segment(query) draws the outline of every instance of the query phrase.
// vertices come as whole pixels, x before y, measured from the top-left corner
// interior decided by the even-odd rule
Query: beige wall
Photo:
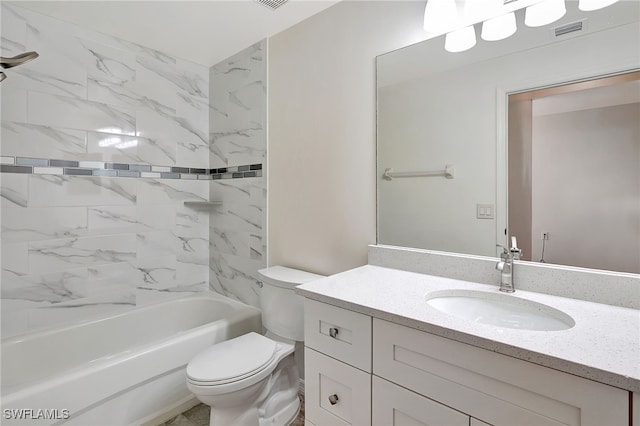
[[[550,234],[545,249],[545,262],[640,274],[640,126],[640,103],[629,104],[547,115],[534,117],[532,131],[533,139],[532,162],[532,211],[532,254],[535,261],[541,258],[542,242],[539,237],[543,231]]]
[[[523,250],[521,260],[540,260],[532,258],[532,233],[531,229],[532,217],[532,132],[532,103],[530,99],[509,102],[508,109],[508,204],[508,230],[510,236],[517,236],[518,247]]]
[[[375,181],[376,135],[376,109],[375,56],[425,38],[421,23],[424,6],[423,2],[357,2],[345,1],[271,38],[269,42],[268,121],[268,252],[270,265],[284,265],[323,274],[332,274],[365,264],[367,260],[367,245],[376,242],[376,190]]]

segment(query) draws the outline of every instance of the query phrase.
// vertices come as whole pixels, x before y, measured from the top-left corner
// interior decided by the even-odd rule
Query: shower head
[[[27,52],[10,58],[0,57],[0,67],[6,69],[21,65],[29,61],[38,57],[38,53],[34,51],[30,52]]]

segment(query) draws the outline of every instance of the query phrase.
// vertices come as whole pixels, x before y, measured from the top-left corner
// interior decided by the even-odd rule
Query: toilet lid
[[[262,370],[273,360],[276,349],[276,342],[257,333],[253,332],[219,343],[196,355],[187,366],[187,377],[193,381],[202,382],[227,382],[235,378],[239,379],[250,376]]]

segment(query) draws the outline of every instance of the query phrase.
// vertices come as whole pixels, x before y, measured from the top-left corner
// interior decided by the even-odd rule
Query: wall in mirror
[[[529,116],[528,132],[546,143],[528,149],[539,161],[508,162],[517,150],[508,143],[516,124],[508,124],[508,115],[518,110],[509,108],[509,95],[640,70],[640,2],[621,1],[607,8],[587,13],[579,11],[576,2],[568,2],[565,18],[547,27],[528,28],[523,25],[523,14],[517,13],[519,31],[509,39],[496,42],[480,42],[472,50],[456,54],[444,51],[442,37],[429,40],[378,57],[378,243],[477,255],[496,256],[496,244],[506,245],[508,236],[517,235],[527,260],[634,273],[640,272],[640,144],[637,115],[640,92],[636,82],[626,87],[627,95],[636,95],[617,104],[579,106],[583,100],[575,100],[573,109]],[[441,176],[386,179],[382,176],[387,168],[397,172],[444,169],[449,163],[456,170],[453,180]],[[554,29],[581,20],[583,30],[556,37]],[[512,181],[516,177],[533,188],[528,201],[516,202],[524,191]],[[618,117],[635,115],[623,132]],[[535,101],[539,112],[542,105],[555,103],[551,98]],[[581,162],[594,173],[574,169]],[[555,190],[554,198],[540,198],[540,193],[551,193]],[[577,130],[579,134],[569,137],[567,132]],[[587,234],[598,237],[587,241]],[[544,231],[549,239],[541,240]]]
[[[584,82],[511,95],[508,102],[508,231],[518,237],[518,246],[525,251],[522,259],[543,262],[640,273],[640,71]]]

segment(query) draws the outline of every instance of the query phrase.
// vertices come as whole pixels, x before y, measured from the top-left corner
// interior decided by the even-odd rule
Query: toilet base
[[[300,413],[301,405],[300,398],[284,406],[282,410],[269,417],[258,417],[258,410],[254,407],[235,412],[227,409],[222,413],[211,406],[210,422],[210,426],[234,426],[238,425],[247,426],[289,426],[294,422]]]
[[[300,410],[301,404],[298,394],[298,370],[292,353],[291,354],[281,360],[271,375],[263,381],[242,390],[224,395],[217,395],[213,397],[205,397],[195,394],[201,401],[211,406],[210,426],[288,426],[294,421]]]

